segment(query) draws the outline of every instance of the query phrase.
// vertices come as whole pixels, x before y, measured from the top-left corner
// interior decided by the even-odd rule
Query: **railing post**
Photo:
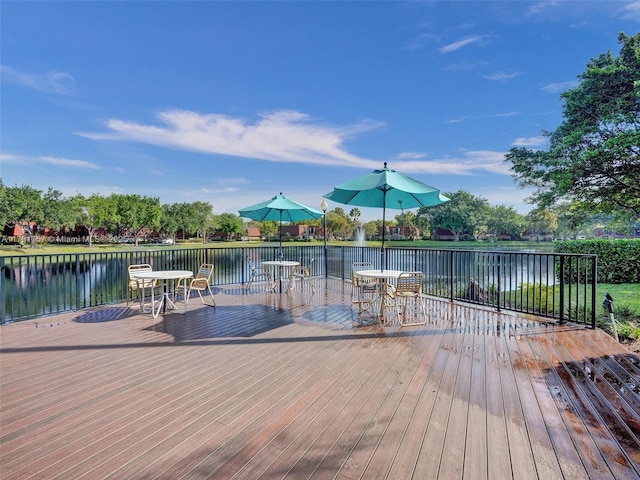
[[[497,285],[496,289],[497,293],[497,311],[500,312],[501,310],[500,303],[501,281],[501,264],[503,256],[502,254],[498,254],[497,275]]]
[[[591,292],[591,302],[592,306],[591,310],[591,328],[594,329],[596,328],[596,306],[597,284],[597,255],[592,258],[592,277],[591,281],[592,287]]]
[[[565,273],[564,271],[565,259],[564,255],[560,255],[560,272],[559,276],[560,286],[560,300],[559,298],[560,306],[560,316],[559,320],[560,324],[564,324],[564,316],[565,294],[565,287],[564,283]]]
[[[449,251],[449,267],[450,289],[450,301],[452,302],[454,298],[454,289],[453,291],[454,286],[453,257],[453,251]]]
[[[8,300],[7,295],[6,288],[6,283],[8,283],[6,280],[5,265],[5,261],[4,257],[0,257],[0,300],[1,298],[0,307],[0,325],[4,325],[6,322],[6,305]]]
[[[80,284],[81,286],[80,277],[80,258],[78,254],[76,254],[76,264],[75,277],[76,293],[75,297],[76,303],[76,311],[82,309],[81,303],[81,299]]]

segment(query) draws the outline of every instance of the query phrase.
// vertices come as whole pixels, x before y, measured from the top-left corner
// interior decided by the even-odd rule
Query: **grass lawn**
[[[640,284],[599,284],[597,288],[597,297],[600,302],[608,291],[614,300],[614,315],[617,308],[621,308],[624,306],[636,312],[639,317],[640,315]],[[640,318],[635,319],[640,320]]]

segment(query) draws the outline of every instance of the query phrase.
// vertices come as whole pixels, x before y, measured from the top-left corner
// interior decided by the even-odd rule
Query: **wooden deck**
[[[125,304],[1,326],[0,379],[0,476],[3,480],[36,478],[55,479],[345,479],[640,479],[640,360],[601,331],[542,323],[534,319],[429,299],[430,322],[424,327],[383,327],[362,321],[349,301],[350,285],[339,281],[318,279],[316,294],[247,292],[239,286],[215,289],[217,308],[205,307],[195,298],[186,315],[168,314],[154,319]]]

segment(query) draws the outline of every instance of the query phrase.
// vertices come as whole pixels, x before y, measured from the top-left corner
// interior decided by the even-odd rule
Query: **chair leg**
[[[199,288],[197,291],[201,301],[204,305],[216,307],[215,299],[211,290],[209,286],[207,288],[213,303],[213,305],[210,305],[206,303],[202,294],[202,292]]]
[[[215,298],[211,289],[209,285],[208,288],[207,286],[213,305],[211,306],[215,307],[216,305]]]
[[[406,298],[404,303],[403,314],[401,322],[401,326],[408,326],[425,325],[427,320],[426,310],[424,300],[421,296],[417,297]],[[407,321],[406,315],[407,313],[408,301],[411,300],[413,305],[410,314],[411,315],[416,317],[415,321]],[[421,320],[418,318],[421,317]]]

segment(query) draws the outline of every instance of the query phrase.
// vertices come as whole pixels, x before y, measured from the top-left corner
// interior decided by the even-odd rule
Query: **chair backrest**
[[[256,267],[253,261],[250,256],[247,256],[247,262],[250,270],[252,271],[256,270]]]
[[[395,290],[396,295],[418,295],[422,293],[422,287],[424,276],[423,272],[418,271],[416,272],[402,272],[397,279]]]
[[[214,266],[212,265],[214,264],[202,264],[199,269],[195,278],[198,279],[205,279],[209,281],[212,275]]]
[[[191,282],[192,286],[198,286],[205,287],[209,285],[210,281],[213,271],[214,266],[211,264],[202,264],[199,269],[196,275]]]
[[[362,270],[368,270],[373,269],[373,264],[370,262],[356,262],[352,263],[352,273]]]
[[[133,264],[128,266],[129,284],[129,288],[137,288],[139,284],[146,286],[150,283],[153,283],[153,281],[140,281],[132,277],[132,273],[139,272],[137,273],[148,271],[152,271],[152,266],[149,264]]]
[[[152,271],[152,266],[149,264],[131,264],[133,265],[129,265],[128,270],[130,277],[132,272]]]
[[[370,262],[353,262],[352,265],[352,282],[353,286],[358,287],[362,287],[373,286],[377,285],[377,279],[368,277],[361,277],[355,274],[357,271],[364,270],[369,270],[373,269],[373,264]]]

